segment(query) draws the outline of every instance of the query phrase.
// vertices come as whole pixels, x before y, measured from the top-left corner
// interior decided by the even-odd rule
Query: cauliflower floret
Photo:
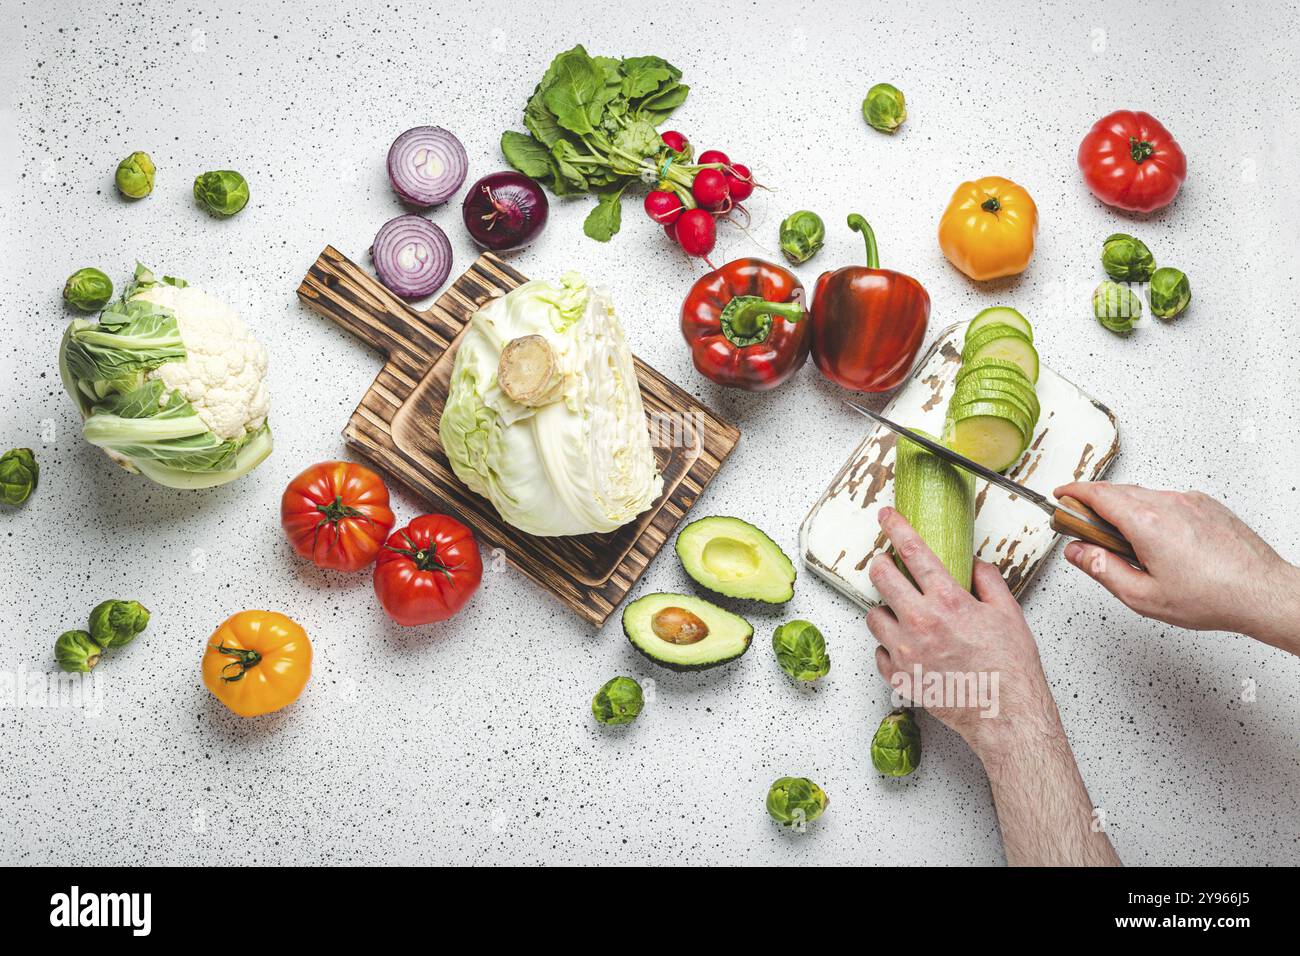
[[[213,433],[224,440],[238,439],[247,432],[261,428],[269,410],[269,395],[264,379],[267,366],[267,354],[235,310],[199,289],[161,284],[139,292],[136,297],[170,309],[175,313],[181,338],[187,351],[186,360],[166,363],[148,374],[187,399],[199,417]]]

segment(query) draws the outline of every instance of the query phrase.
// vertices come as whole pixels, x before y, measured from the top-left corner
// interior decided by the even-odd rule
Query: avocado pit
[[[700,617],[681,607],[669,606],[658,611],[651,619],[651,629],[655,635],[666,642],[678,645],[687,645],[697,643],[708,636],[709,630],[707,625]]]

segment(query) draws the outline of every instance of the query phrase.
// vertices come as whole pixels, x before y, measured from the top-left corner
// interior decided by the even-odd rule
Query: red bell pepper
[[[930,310],[930,296],[917,280],[905,274],[880,268],[874,233],[861,215],[849,215],[848,225],[865,236],[868,266],[852,266],[821,274],[817,282],[812,310],[812,355],[817,366],[827,378],[848,389],[866,392],[883,392],[895,388],[906,377],[925,336]]]
[[[761,259],[737,259],[703,276],[692,287],[682,306],[681,325],[683,336],[691,348],[694,365],[699,372],[717,384],[754,391],[772,389],[792,376],[806,361],[809,351],[809,328],[802,284],[789,270]]]

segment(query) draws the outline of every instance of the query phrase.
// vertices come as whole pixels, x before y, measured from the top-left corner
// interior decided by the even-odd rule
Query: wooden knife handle
[[[1140,567],[1140,562],[1132,546],[1115,527],[1076,499],[1066,496],[1059,498],[1059,506],[1052,515],[1051,526],[1055,531],[1099,546],[1123,558],[1130,563]],[[1082,522],[1076,515],[1088,520]]]

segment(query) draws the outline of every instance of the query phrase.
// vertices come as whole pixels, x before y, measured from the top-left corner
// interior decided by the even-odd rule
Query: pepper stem
[[[720,324],[723,335],[733,346],[742,347],[762,343],[770,336],[773,326],[773,317],[780,317],[792,322],[798,322],[805,318],[806,312],[799,301],[781,303],[766,301],[757,296],[737,296],[727,303],[720,316]]]
[[[1154,146],[1151,142],[1140,140],[1135,137],[1129,137],[1129,143],[1131,156],[1135,163],[1140,164],[1154,154]]]
[[[855,213],[848,216],[847,222],[850,228],[863,234],[866,246],[867,267],[871,269],[879,269],[879,259],[875,236],[873,230],[862,216]]]

